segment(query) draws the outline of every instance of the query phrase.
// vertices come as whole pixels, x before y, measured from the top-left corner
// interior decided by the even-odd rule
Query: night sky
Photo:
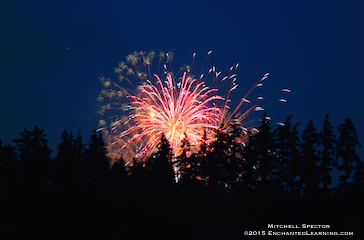
[[[265,109],[275,122],[284,122],[289,115],[293,114],[292,123],[300,122],[300,132],[306,127],[309,120],[313,118],[315,127],[320,131],[326,113],[330,114],[330,120],[335,129],[346,118],[350,118],[356,127],[360,143],[364,144],[363,106],[364,100],[364,84],[362,71],[364,64],[364,1],[358,1],[206,1],[202,0],[132,1],[102,1],[92,0],[74,1],[18,0],[20,1],[0,1],[0,56],[1,61],[0,102],[1,113],[0,138],[5,145],[19,137],[24,127],[32,131],[35,124],[45,130],[50,147],[55,155],[60,136],[65,128],[74,132],[81,129],[85,144],[101,118],[96,113],[100,105],[95,101],[102,87],[98,79],[101,74],[116,80],[113,68],[130,53],[142,50],[171,51],[175,53],[174,65],[176,69],[185,64],[191,64],[192,54],[196,51],[198,60],[203,62],[208,51],[214,50],[208,62],[227,74],[229,68],[239,62],[240,66],[237,74],[238,96],[242,97],[266,72],[270,73],[263,96],[285,87],[291,89],[292,93],[284,96],[287,100],[287,104],[275,103]],[[356,148],[359,155],[363,157],[363,148]]]

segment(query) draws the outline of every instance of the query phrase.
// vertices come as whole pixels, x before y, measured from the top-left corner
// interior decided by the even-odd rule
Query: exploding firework
[[[197,78],[191,73],[196,54],[193,54],[192,65],[180,68],[176,75],[172,72],[173,53],[160,53],[157,72],[153,73],[152,63],[156,55],[153,51],[147,54],[143,52],[135,52],[126,57],[128,63],[122,62],[114,69],[119,78],[119,83],[101,75],[100,80],[104,87],[97,100],[101,102],[107,101],[100,109],[100,115],[110,111],[110,117],[106,120],[101,120],[99,130],[103,132],[108,148],[109,155],[112,160],[112,164],[122,156],[127,164],[131,163],[135,160],[143,160],[156,150],[161,134],[164,133],[176,155],[178,155],[180,142],[186,137],[193,147],[191,151],[196,151],[198,145],[202,142],[204,128],[208,133],[209,139],[213,139],[211,130],[220,128],[229,131],[231,121],[249,123],[248,118],[251,113],[263,110],[263,106],[258,105],[264,100],[261,96],[252,101],[248,100],[249,94],[257,87],[262,86],[262,82],[268,77],[268,73],[264,75],[242,99],[235,105],[234,110],[230,111],[230,93],[237,88],[236,79],[236,73],[239,63],[230,68],[228,75],[219,80],[221,72],[217,72],[215,67],[210,68],[207,74],[202,74]],[[212,76],[212,84],[228,84],[228,91],[223,95],[219,95],[217,88],[211,88],[207,86],[208,76]],[[251,128],[243,128],[243,135],[248,132]],[[126,82],[130,87],[125,87]],[[288,92],[288,88],[282,90]],[[286,100],[280,99],[281,103]],[[211,50],[207,55],[211,55]]]

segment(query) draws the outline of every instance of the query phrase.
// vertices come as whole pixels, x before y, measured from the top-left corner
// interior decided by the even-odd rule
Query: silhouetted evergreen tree
[[[287,183],[290,189],[290,193],[296,196],[300,196],[300,190],[301,188],[299,179],[297,182],[297,177],[299,177],[301,159],[300,161],[300,154],[299,147],[301,143],[299,137],[297,127],[298,127],[300,123],[296,123],[292,128],[292,141],[291,141],[289,146],[291,154],[290,171],[292,174],[290,180],[292,181]]]
[[[84,160],[85,146],[82,141],[82,134],[80,128],[77,133],[76,137],[73,144],[74,144],[74,153],[76,161],[76,167],[78,174],[76,174],[75,178],[77,185],[81,186],[82,182],[83,168],[84,164]]]
[[[338,126],[339,135],[337,143],[336,156],[337,160],[340,159],[342,163],[338,165],[338,170],[342,170],[346,173],[340,176],[340,182],[346,190],[348,182],[352,175],[354,169],[357,165],[359,168],[359,172],[361,169],[361,164],[360,159],[355,150],[356,146],[360,146],[357,135],[355,127],[350,119],[346,119],[343,123]]]
[[[283,126],[281,126],[275,130],[276,154],[276,160],[274,168],[274,180],[276,185],[280,185],[284,186],[286,191],[294,195],[299,195],[299,183],[297,182],[297,178],[299,174],[299,152],[298,148],[300,143],[299,140],[297,128],[299,124],[295,124],[292,128],[291,120],[292,116],[291,114],[286,120]]]
[[[25,127],[22,133],[20,133],[21,137],[18,139],[12,140],[17,144],[16,148],[19,154],[20,165],[21,169],[21,183],[25,188],[29,190],[37,188],[37,189],[44,188],[44,186],[51,184],[52,168],[52,164],[50,155],[51,151],[47,145],[46,134],[43,134],[44,130],[40,130],[36,124],[33,131],[28,131]]]
[[[242,184],[244,191],[255,191],[257,187],[257,178],[258,174],[257,172],[258,166],[257,159],[254,152],[254,142],[252,133],[248,132],[248,140],[244,148],[244,152],[242,162],[242,178],[243,184]]]
[[[210,153],[209,147],[207,143],[207,136],[206,129],[204,129],[204,133],[202,139],[202,141],[200,145],[200,149],[197,154],[197,155],[199,159],[199,173],[200,179],[205,183],[203,184],[207,184],[208,172],[208,157]]]
[[[193,168],[197,166],[192,166],[196,163],[192,162],[191,163],[190,148],[190,144],[187,138],[186,134],[185,133],[185,137],[182,139],[180,149],[181,147],[182,152],[181,153],[177,158],[177,164],[180,172],[175,174],[180,174],[180,178],[186,180],[192,180],[192,178],[194,174],[194,170]]]
[[[82,136],[80,128],[77,133],[76,140],[75,138],[73,145],[74,143],[74,148],[76,160],[77,162],[82,163],[83,158],[85,150],[85,147],[83,143],[82,142]]]
[[[175,173],[173,169],[173,160],[172,149],[168,141],[163,133],[162,133],[161,137],[160,142],[158,146],[157,152],[151,155],[148,161],[150,165],[150,175],[156,187],[161,188],[170,187],[175,184]]]
[[[242,186],[242,174],[243,160],[244,144],[241,140],[243,131],[241,124],[237,118],[233,117],[230,125],[230,129],[228,136],[231,140],[227,143],[231,146],[227,146],[228,150],[227,168],[227,172],[229,180],[229,187],[234,191],[240,189]]]
[[[363,186],[364,184],[364,163],[361,161],[360,160],[357,164],[355,174],[354,172],[353,181],[354,184]]]
[[[84,168],[87,181],[91,186],[96,186],[100,187],[105,184],[108,180],[109,166],[109,159],[107,156],[107,150],[103,139],[101,135],[94,130],[91,136],[88,144],[88,148],[85,150],[83,162],[83,168]]]
[[[81,172],[81,158],[80,153],[79,144],[73,135],[72,131],[68,134],[67,130],[65,129],[62,134],[60,139],[61,141],[58,146],[58,150],[57,154],[55,158],[55,162],[57,177],[57,185],[62,188],[69,189],[74,189],[79,183],[79,176]],[[80,141],[80,132],[78,137]]]
[[[317,164],[319,160],[316,149],[319,142],[319,136],[316,129],[313,124],[313,120],[311,119],[306,127],[303,131],[302,138],[301,150],[302,149],[301,155],[300,176],[300,180],[303,185],[304,192],[306,196],[310,196],[311,197],[317,195],[318,191],[318,185],[320,180],[319,177],[319,170]]]
[[[216,133],[215,138],[211,145],[211,150],[208,156],[207,174],[209,178],[208,180],[208,184],[212,190],[216,191],[217,194],[221,194],[225,195],[225,193],[230,184],[228,172],[228,159],[230,156],[232,143],[229,134],[225,130],[221,129],[216,129]]]
[[[10,194],[16,190],[17,190],[18,185],[19,169],[19,162],[17,158],[17,155],[14,149],[10,144],[8,145],[2,145],[1,139],[0,141],[0,192],[1,190],[0,197],[2,194],[7,195],[5,194]]]
[[[257,180],[259,184],[259,188],[264,191],[269,187],[272,177],[272,164],[274,161],[275,154],[274,156],[273,152],[275,149],[275,145],[273,140],[273,136],[272,129],[269,124],[270,118],[264,112],[264,116],[261,120],[261,125],[258,129],[258,133],[255,134],[253,138],[255,143],[253,143],[254,149],[253,151],[256,158],[256,166]]]
[[[70,171],[69,171],[75,162],[75,160],[73,154],[73,138],[69,136],[69,135],[65,128],[60,139],[61,141],[58,146],[58,150],[57,154],[55,158],[55,162],[57,175],[57,182],[56,180],[57,185],[68,186],[72,183],[71,177],[75,174]]]
[[[333,127],[331,125],[329,121],[329,116],[327,113],[325,116],[322,133],[321,131],[320,135],[320,145],[323,147],[321,151],[319,151],[320,162],[320,166],[319,166],[321,182],[323,185],[322,187],[324,195],[329,195],[330,191],[327,186],[331,184],[332,178],[330,174],[333,166],[336,166],[335,155],[335,142],[336,142],[335,138],[336,138],[333,131]]]

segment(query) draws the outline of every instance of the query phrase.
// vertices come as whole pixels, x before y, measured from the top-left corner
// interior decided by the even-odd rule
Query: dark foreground
[[[231,193],[226,199],[217,193],[197,184],[183,183],[177,186],[158,188],[146,185],[126,184],[122,188],[109,189],[105,188],[62,190],[55,191],[52,189],[41,192],[24,192],[1,199],[1,239],[27,239],[35,237],[37,239],[107,239],[144,239],[154,237],[161,239],[260,239],[266,238],[270,231],[275,232],[287,231],[314,232],[353,232],[354,236],[336,236],[343,239],[356,239],[363,234],[361,217],[364,213],[361,193],[364,189],[353,189],[345,194],[339,194],[325,198],[307,198],[301,197],[293,198],[273,191],[264,193]],[[330,229],[303,229],[301,224],[314,225],[329,225]],[[268,228],[268,224],[281,225],[290,225],[300,227],[287,229],[273,228]],[[286,239],[305,239],[309,236],[287,236]],[[250,234],[256,236],[245,236],[245,230]]]

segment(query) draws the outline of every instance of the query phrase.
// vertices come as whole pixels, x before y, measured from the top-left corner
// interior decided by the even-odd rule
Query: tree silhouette
[[[338,126],[339,135],[337,143],[336,154],[336,160],[341,159],[342,163],[338,165],[338,170],[342,170],[346,173],[340,176],[340,183],[344,184],[344,189],[346,189],[348,182],[352,175],[353,170],[355,166],[358,166],[360,171],[361,164],[360,159],[355,150],[356,146],[360,146],[355,128],[351,120],[346,118],[343,123]]]
[[[253,134],[250,132],[248,132],[248,140],[244,148],[244,152],[242,162],[242,182],[243,182],[242,186],[245,191],[255,191],[257,187],[257,169],[258,162],[257,164],[257,159],[254,152],[254,143]]]
[[[296,196],[300,195],[300,182],[295,180],[299,177],[301,160],[300,159],[300,153],[299,149],[298,149],[301,143],[298,134],[297,126],[298,127],[300,123],[296,123],[292,128],[292,133],[291,138],[292,140],[289,146],[291,155],[290,170],[292,174],[290,180],[292,181],[288,184],[291,190],[290,192],[291,194]]]
[[[303,217],[317,214],[340,226],[344,225],[342,218],[349,219],[345,223],[349,231],[360,229],[360,221],[352,220],[355,214],[362,214],[364,210],[361,206],[364,183],[364,165],[355,151],[359,143],[353,123],[348,118],[338,127],[339,137],[336,145],[334,132],[326,113],[322,131],[318,134],[311,119],[303,131],[301,142],[296,124],[291,123],[292,116],[288,117],[283,125],[273,130],[270,124],[270,119],[265,113],[257,132],[248,132],[246,145],[242,141],[244,137],[242,124],[233,118],[227,129],[217,129],[215,137],[211,143],[207,140],[207,133],[205,129],[199,151],[191,154],[191,147],[186,136],[181,143],[181,155],[175,157],[166,136],[162,134],[156,151],[146,160],[135,160],[126,167],[122,157],[110,168],[105,144],[101,135],[94,130],[86,147],[82,144],[81,131],[75,137],[71,131],[63,130],[53,166],[45,134],[36,125],[33,131],[29,131],[25,128],[20,134],[20,138],[15,140],[16,148],[0,143],[0,234],[12,224],[19,231],[45,229],[56,232],[70,228],[94,237],[94,233],[101,233],[105,239],[106,232],[120,236],[120,225],[133,231],[140,229],[137,223],[141,219],[146,222],[147,233],[160,233],[160,226],[185,229],[188,236],[198,228],[202,229],[199,233],[208,232],[216,227],[230,229],[265,219],[275,219],[280,216],[293,222],[302,221]],[[328,188],[332,180],[331,170],[336,164],[338,169],[344,172],[340,179],[338,191],[332,191]],[[122,214],[130,209],[131,213],[126,224]],[[175,173],[181,173],[180,181],[175,184]],[[300,206],[298,211],[291,211],[292,206]],[[180,212],[180,218],[175,216],[175,210]],[[173,171],[178,162],[179,171]],[[154,221],[156,215],[163,220]],[[110,223],[104,219],[114,219]],[[80,223],[88,227],[80,228]],[[322,198],[315,198],[321,194]]]
[[[275,168],[275,174],[276,178],[275,182],[284,186],[286,191],[294,195],[299,195],[299,184],[296,180],[299,174],[299,153],[300,155],[298,148],[300,143],[299,140],[297,128],[299,124],[295,124],[292,128],[291,120],[292,116],[291,114],[285,121],[284,125],[275,130],[275,135],[277,151],[277,160]]]
[[[243,183],[242,180],[243,155],[244,153],[244,144],[242,141],[243,134],[243,130],[240,122],[235,118],[233,118],[230,127],[230,131],[228,136],[230,140],[228,143],[231,146],[227,146],[228,150],[227,168],[227,172],[229,180],[229,186],[232,192],[241,188]]]
[[[353,177],[353,182],[354,184],[364,186],[364,164],[361,160],[357,165],[356,170]]]
[[[184,180],[191,180],[194,176],[194,168],[197,166],[192,166],[196,163],[192,162],[191,163],[190,148],[190,144],[187,138],[186,134],[185,133],[185,137],[182,139],[180,149],[181,147],[182,152],[181,153],[177,158],[177,164],[179,169],[179,173],[175,173],[178,174]]]
[[[62,134],[60,139],[61,141],[58,146],[58,150],[55,159],[55,163],[57,179],[56,184],[59,187],[70,190],[75,189],[81,184],[80,179],[81,181],[82,162],[83,158],[84,146],[82,143],[81,131],[79,130],[75,139],[71,130],[69,134],[65,128]]]
[[[199,173],[200,179],[205,183],[203,184],[207,184],[208,174],[208,159],[210,152],[209,146],[207,143],[207,136],[206,129],[204,129],[204,133],[202,139],[202,141],[200,145],[200,149],[197,154],[197,156],[199,160]]]
[[[56,171],[57,175],[57,185],[63,188],[69,188],[67,189],[73,188],[75,183],[77,172],[77,167],[78,163],[77,163],[75,147],[74,142],[74,138],[72,132],[68,133],[66,129],[65,129],[62,134],[60,139],[61,141],[58,146],[58,150],[57,154],[55,158]]]
[[[256,167],[257,177],[260,187],[260,189],[264,191],[267,190],[270,184],[272,176],[271,177],[272,171],[272,165],[275,160],[274,159],[275,155],[273,153],[275,147],[274,145],[272,129],[269,124],[270,118],[264,112],[264,116],[261,120],[261,125],[258,129],[258,133],[255,134],[253,138],[254,140],[254,154],[256,158]]]
[[[311,119],[306,127],[303,131],[302,138],[301,150],[302,148],[301,157],[301,173],[300,180],[302,183],[305,191],[305,195],[310,197],[315,196],[318,192],[319,176],[319,172],[317,164],[319,160],[316,152],[316,148],[319,142],[319,136],[316,129],[313,124],[313,120]]]
[[[36,124],[32,133],[25,128],[24,128],[23,132],[19,134],[21,135],[20,139],[12,140],[17,144],[16,148],[19,154],[20,166],[22,171],[21,176],[21,183],[25,189],[31,190],[36,188],[39,189],[45,186],[50,184],[51,176],[52,165],[50,156],[51,152],[47,145],[46,134],[43,134],[44,130],[40,130]]]
[[[215,138],[211,145],[211,150],[208,156],[207,175],[208,173],[208,184],[212,190],[216,191],[217,194],[223,196],[230,185],[228,170],[229,160],[231,152],[232,140],[228,133],[224,129],[216,129],[216,133]]]
[[[77,162],[81,163],[82,162],[85,150],[85,147],[83,143],[82,144],[82,139],[81,130],[79,129],[77,133],[77,136],[73,143],[74,145],[74,151],[75,157]]]
[[[152,154],[149,159],[151,177],[156,187],[163,189],[164,188],[169,188],[175,184],[175,173],[173,169],[173,162],[172,149],[169,143],[164,134],[162,134],[158,146],[156,153]]]
[[[2,141],[0,139],[0,192],[1,190],[0,197],[2,194],[7,195],[5,194],[10,194],[15,191],[18,186],[19,166],[19,162],[17,158],[17,155],[14,149],[10,144],[8,145],[2,145]]]
[[[109,168],[109,158],[105,155],[107,155],[107,150],[103,139],[101,135],[94,130],[91,136],[88,144],[88,148],[85,150],[83,164],[84,172],[86,180],[92,187],[100,187],[107,181]]]
[[[335,145],[336,139],[335,141],[336,136],[334,135],[333,128],[330,123],[329,120],[329,116],[327,113],[325,116],[322,133],[321,131],[320,135],[320,144],[323,148],[319,153],[320,160],[320,164],[319,168],[320,168],[321,183],[323,184],[323,187],[322,187],[324,195],[328,195],[330,190],[328,189],[328,185],[330,185],[332,180],[332,178],[330,174],[332,170],[332,167],[337,165],[334,156],[335,158]]]

